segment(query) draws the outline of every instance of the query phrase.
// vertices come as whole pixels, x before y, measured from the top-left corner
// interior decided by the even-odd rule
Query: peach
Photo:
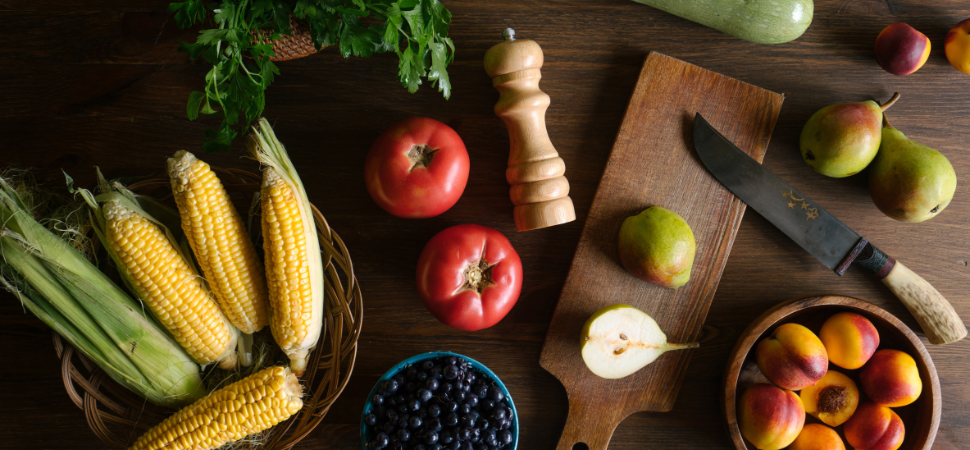
[[[894,450],[899,448],[903,442],[905,435],[904,423],[896,413],[887,407],[870,402],[866,402],[861,404],[855,414],[845,423],[844,432],[848,442],[855,450]]]
[[[878,332],[875,327],[868,319],[861,315],[849,312],[841,312],[830,317],[822,326],[819,336],[825,347],[830,361],[834,364],[845,369],[853,370],[862,367],[869,359],[876,350],[880,341]]]
[[[962,72],[970,74],[970,19],[965,19],[954,26],[947,34],[945,40],[945,53],[948,60],[953,67]]]
[[[845,450],[844,444],[841,438],[835,430],[824,425],[818,424],[806,424],[796,439],[788,448],[788,450]]]
[[[793,442],[802,430],[805,419],[805,412],[800,399],[795,393],[767,384],[755,384],[747,389],[740,398],[737,405],[738,415],[738,424],[743,436],[760,450],[775,450],[784,448]]]
[[[900,22],[889,25],[880,32],[876,39],[874,50],[875,59],[883,69],[895,75],[906,75],[916,71],[925,63],[930,53],[931,46],[930,41],[926,36],[907,24]]]
[[[848,376],[830,369],[816,385],[804,388],[799,394],[807,413],[817,418],[826,424],[834,427],[842,424],[850,418],[857,408],[859,401],[859,391],[855,383]]]
[[[816,335],[810,329],[798,324],[788,323],[780,326],[767,338],[761,341],[756,348],[756,358],[758,367],[771,382],[784,389],[797,390],[813,385],[826,374],[828,366],[828,357],[825,347]]]
[[[889,349],[884,349],[876,352],[869,361],[862,369],[859,377],[863,389],[870,399],[881,405],[891,407],[898,407],[911,404],[920,396],[922,389],[922,383],[916,363],[911,356],[901,351]]]

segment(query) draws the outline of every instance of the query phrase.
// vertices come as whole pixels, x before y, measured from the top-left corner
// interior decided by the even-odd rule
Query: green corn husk
[[[107,373],[112,379],[155,404],[175,408],[189,404],[207,395],[197,366],[174,340],[147,315],[143,308],[73,247],[36,221],[16,190],[7,179],[0,178],[0,281],[22,304]]]

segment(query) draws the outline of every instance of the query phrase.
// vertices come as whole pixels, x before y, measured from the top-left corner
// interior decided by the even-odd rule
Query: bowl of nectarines
[[[786,301],[765,312],[743,332],[733,351],[725,372],[723,404],[729,433],[738,450],[773,450],[785,448],[796,450],[843,450],[848,449],[885,450],[931,450],[939,425],[942,405],[938,375],[929,353],[911,329],[890,313],[870,303],[854,298],[838,296],[817,296]]]

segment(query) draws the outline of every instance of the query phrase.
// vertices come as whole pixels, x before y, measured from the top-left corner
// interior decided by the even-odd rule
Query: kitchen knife
[[[872,272],[896,295],[915,317],[932,344],[945,344],[959,341],[967,335],[967,328],[949,302],[929,283],[896,260],[882,252],[863,237],[800,193],[738,148],[718,132],[698,113],[695,117],[693,131],[694,146],[702,162],[718,181],[825,265],[841,276],[853,262]]]

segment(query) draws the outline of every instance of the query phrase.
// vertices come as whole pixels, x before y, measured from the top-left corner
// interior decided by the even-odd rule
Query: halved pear
[[[632,306],[623,304],[615,304],[601,309],[592,315],[583,328],[581,338],[581,354],[587,366],[594,374],[607,379],[618,379],[632,374],[651,363],[666,351],[695,348],[699,347],[699,343],[679,344],[668,344],[666,336],[652,317]]]

